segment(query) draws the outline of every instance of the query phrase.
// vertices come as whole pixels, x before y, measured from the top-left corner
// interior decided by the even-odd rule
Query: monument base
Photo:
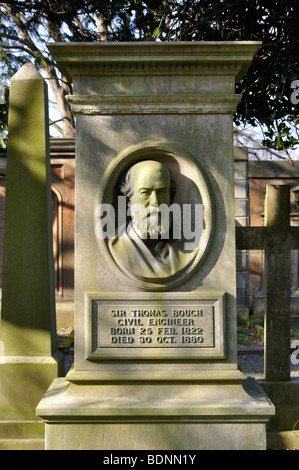
[[[45,425],[41,420],[34,422],[27,421],[10,422],[0,421],[0,450],[45,450]]]
[[[275,416],[272,416],[267,427],[267,434],[268,448],[272,450],[290,450],[299,448],[299,378],[293,377],[288,381],[275,381],[259,380],[259,382],[264,391],[274,404],[276,411]]]
[[[258,383],[252,378],[245,379],[243,375],[235,370],[235,379],[231,378],[232,374],[228,374],[229,379],[219,378],[215,371],[214,380],[202,373],[200,378],[195,382],[181,382],[105,383],[70,382],[64,379],[55,379],[47,392],[37,407],[37,415],[43,418],[45,425],[46,449],[51,450],[218,450],[226,449],[245,450],[262,450],[267,448],[266,439],[266,424],[275,411],[274,407]]]
[[[64,357],[61,353],[57,352],[52,356],[3,356],[4,363],[0,364],[0,450],[40,450],[44,449],[45,443],[45,426],[42,420],[36,416],[35,410],[37,405],[53,379],[60,375],[62,376],[64,371]]]

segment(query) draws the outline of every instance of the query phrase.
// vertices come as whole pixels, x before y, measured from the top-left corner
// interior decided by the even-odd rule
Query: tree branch
[[[287,158],[282,156],[271,149],[264,146],[259,142],[244,132],[234,127],[234,132],[235,132],[242,135],[247,138],[260,148],[261,150],[265,150],[277,157],[281,159],[286,160]]]
[[[53,121],[49,119],[49,125],[54,127],[57,130],[63,135],[63,132],[61,127],[57,125],[57,122],[63,121],[61,119],[56,121]]]

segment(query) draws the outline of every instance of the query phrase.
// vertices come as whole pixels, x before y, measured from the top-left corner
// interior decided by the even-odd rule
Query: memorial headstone
[[[299,247],[298,227],[290,227],[290,187],[286,185],[267,185],[265,195],[265,227],[243,227],[237,229],[237,243],[239,248],[256,249],[265,249],[265,290],[266,294],[265,305],[265,378],[270,381],[282,381],[290,379],[290,319],[291,313],[290,306],[290,251]]]
[[[52,241],[52,221],[48,127],[47,91],[45,82],[32,63],[27,63],[11,78],[9,109],[9,136],[8,140],[3,261],[3,281],[0,338],[1,353],[0,360],[0,448],[9,449],[44,448],[44,424],[36,415],[35,410],[38,403],[54,378],[63,375],[64,365],[63,355],[57,352],[56,339],[54,272]]]
[[[240,98],[235,92],[235,80],[243,76],[260,44],[247,42],[180,43],[163,43],[50,44],[49,48],[59,65],[74,83],[74,94],[68,98],[76,115],[76,224],[75,247],[75,359],[73,367],[64,379],[56,379],[37,407],[37,414],[45,420],[47,449],[261,449],[266,447],[266,423],[275,409],[256,382],[245,378],[237,369],[234,185],[232,117]]]

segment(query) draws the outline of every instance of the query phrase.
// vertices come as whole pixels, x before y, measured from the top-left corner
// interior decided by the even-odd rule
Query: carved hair
[[[132,173],[136,167],[143,163],[152,162],[154,161],[152,160],[145,160],[139,162],[135,164],[128,170],[120,184],[120,190],[122,194],[126,196],[130,199],[132,196],[134,192],[134,190],[131,183],[131,177]],[[173,200],[175,192],[175,186],[174,182],[173,182],[170,177],[170,196],[171,200]],[[161,163],[157,161],[153,160],[155,161],[153,162],[160,163],[162,167],[164,167],[167,171],[169,174],[169,171],[167,167]]]
[[[134,192],[133,188],[130,181],[131,176],[133,168],[136,166],[134,164],[134,166],[130,168],[127,172],[120,185],[120,190],[122,194],[126,196],[130,199],[132,196]]]

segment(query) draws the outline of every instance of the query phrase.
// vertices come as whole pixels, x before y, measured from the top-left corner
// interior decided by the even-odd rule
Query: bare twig
[[[58,124],[56,123],[62,121],[62,119],[57,120],[57,121],[53,121],[49,119],[49,125],[52,126],[57,130],[63,135],[63,132],[60,126],[56,125]]]
[[[251,141],[256,145],[262,150],[266,150],[267,151],[273,155],[281,159],[286,160],[287,158],[282,156],[276,152],[271,149],[266,147],[256,140],[246,133],[234,127],[234,132],[235,132],[242,135]],[[293,162],[292,163],[293,165]]]

